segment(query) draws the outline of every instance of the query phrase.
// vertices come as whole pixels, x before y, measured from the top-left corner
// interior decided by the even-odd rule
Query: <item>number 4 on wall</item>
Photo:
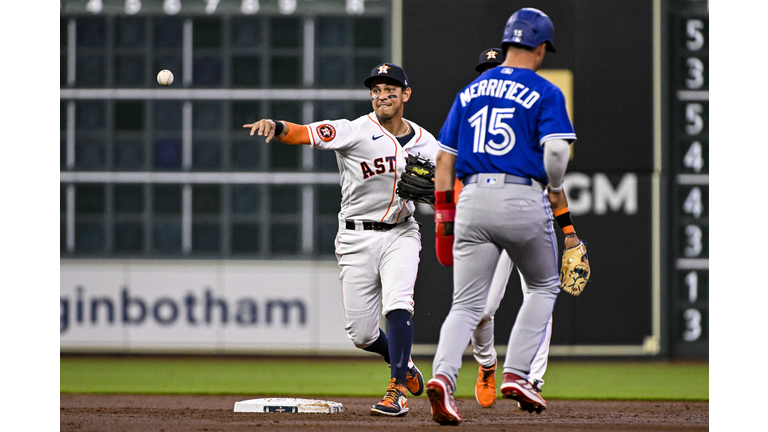
[[[685,167],[693,169],[695,173],[700,173],[705,163],[703,156],[703,151],[701,143],[698,141],[694,141],[689,148],[684,157],[683,163]]]
[[[697,218],[699,218],[703,212],[703,207],[701,190],[698,186],[691,189],[691,190],[685,200],[683,206],[683,211],[688,214],[690,214]]]

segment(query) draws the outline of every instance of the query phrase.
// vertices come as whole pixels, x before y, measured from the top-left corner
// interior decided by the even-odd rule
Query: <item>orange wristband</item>
[[[306,126],[288,122],[286,121],[282,121],[288,129],[288,132],[286,136],[278,140],[287,144],[309,144],[311,143],[308,130]]]
[[[562,230],[565,235],[569,235],[575,233],[575,231],[571,217],[568,207],[566,207],[554,212],[555,218],[558,224]]]

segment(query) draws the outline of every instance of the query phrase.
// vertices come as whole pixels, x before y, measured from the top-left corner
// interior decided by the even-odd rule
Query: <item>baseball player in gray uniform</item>
[[[327,120],[301,125],[279,120],[265,119],[244,126],[253,135],[265,136],[268,143],[273,137],[286,144],[305,144],[317,149],[336,151],[342,194],[335,253],[338,261],[347,334],[356,347],[382,355],[391,368],[391,378],[383,399],[372,407],[373,415],[402,416],[409,411],[405,388],[417,397],[425,390],[422,375],[410,358],[413,336],[414,286],[417,275],[421,238],[418,224],[413,217],[415,206],[413,202],[402,198],[396,193],[398,180],[403,173],[407,155],[412,154],[434,161],[437,153],[437,142],[434,136],[413,122],[403,118],[404,107],[412,92],[406,75],[402,68],[388,62],[375,67],[363,84],[370,90],[373,112],[353,120]],[[388,334],[379,328],[379,306],[387,320]]]
[[[495,403],[497,392],[495,377],[497,362],[497,353],[494,347],[494,316],[504,296],[508,281],[514,266],[506,251],[502,251],[490,285],[487,302],[481,319],[471,337],[472,352],[479,365],[478,376],[475,389],[476,400],[482,407],[492,407]],[[547,368],[552,326],[551,316],[546,329],[545,337],[535,355],[528,378],[533,387],[539,392],[544,383],[543,376]],[[501,64],[505,58],[500,48],[493,47],[485,50],[480,54],[475,70],[481,74]],[[525,297],[528,291],[524,279],[520,274],[522,292]],[[462,186],[461,182],[457,181],[453,191],[459,191]]]
[[[517,400],[523,410],[542,412],[548,404],[528,381],[532,362],[543,340],[560,288],[558,273],[558,250],[553,224],[554,212],[567,206],[562,186],[569,155],[569,145],[577,139],[568,116],[562,91],[534,72],[541,66],[546,51],[555,51],[553,40],[554,29],[550,18],[539,9],[525,8],[514,13],[507,22],[502,39],[503,63],[479,76],[458,94],[440,133],[436,172],[435,215],[438,236],[446,232],[444,225],[450,223],[455,242],[452,247],[454,284],[452,307],[442,326],[433,368],[433,378],[426,384],[433,420],[441,424],[459,424],[462,420],[453,397],[463,352],[485,309],[492,277],[502,251],[506,251],[524,278],[528,292],[519,311],[508,342],[501,393],[507,398]],[[454,202],[453,186],[456,177],[464,184],[458,202]],[[567,249],[581,244],[574,231],[565,238]],[[447,250],[438,248],[439,255]]]

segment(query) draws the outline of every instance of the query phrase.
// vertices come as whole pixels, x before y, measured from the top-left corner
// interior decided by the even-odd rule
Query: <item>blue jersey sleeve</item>
[[[576,135],[567,113],[565,99],[560,89],[553,85],[547,89],[541,101],[538,125],[539,133],[539,145],[543,145],[545,141],[553,139],[561,139],[573,143],[576,139]]]
[[[443,126],[440,131],[438,139],[438,145],[439,149],[451,154],[456,155],[458,154],[459,130],[461,118],[461,113],[459,107],[459,100],[457,96],[454,102]]]

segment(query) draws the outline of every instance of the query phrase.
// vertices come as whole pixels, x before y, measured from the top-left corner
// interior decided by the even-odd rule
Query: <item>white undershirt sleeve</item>
[[[558,192],[562,189],[563,181],[568,163],[569,159],[569,142],[560,139],[547,140],[544,144],[544,167],[550,182],[550,190],[554,192]]]

